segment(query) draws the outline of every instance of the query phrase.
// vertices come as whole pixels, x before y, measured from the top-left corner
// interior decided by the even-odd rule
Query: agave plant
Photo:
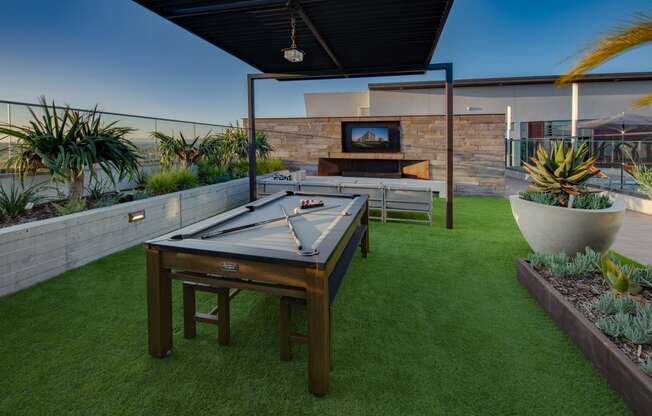
[[[652,15],[641,15],[629,25],[617,28],[600,39],[592,50],[587,53],[573,68],[557,80],[558,85],[566,84],[571,82],[575,79],[611,59],[627,51],[643,45],[652,41]],[[648,93],[635,100],[632,105],[635,108],[643,107],[652,103],[652,93]]]
[[[624,168],[636,181],[640,190],[641,191],[647,194],[650,199],[652,199],[652,168],[634,163],[629,164],[625,164]]]
[[[16,182],[12,181],[11,185],[6,188],[0,185],[0,219],[4,217],[12,219],[22,214],[28,209],[29,205],[36,205],[46,200],[42,193],[46,188],[46,184],[35,184],[28,186],[19,186]]]
[[[600,264],[603,277],[605,280],[614,291],[621,295],[636,295],[641,292],[642,289],[640,285],[632,280],[628,274],[624,272],[623,268],[607,255],[604,255],[601,260]]]
[[[559,197],[560,202],[567,204],[569,195],[578,195],[581,191],[580,186],[593,176],[606,177],[595,165],[595,158],[589,154],[589,149],[585,143],[580,144],[577,148],[572,144],[566,144],[561,141],[554,141],[550,144],[552,148],[550,153],[539,143],[535,156],[531,158],[532,164],[524,162],[524,168],[531,175],[533,182],[529,190],[536,192],[543,192],[555,195]]]
[[[130,128],[117,126],[115,122],[107,124],[103,123],[97,108],[87,113],[82,113],[67,107],[58,110],[53,101],[49,107],[44,97],[40,97],[44,115],[39,116],[30,108],[31,119],[27,126],[18,126],[0,125],[0,133],[15,137],[17,141],[15,154],[7,161],[7,167],[16,169],[23,179],[28,174],[34,173],[39,169],[47,169],[55,181],[64,181],[68,184],[69,198],[80,199],[83,193],[84,171],[88,170],[92,178],[96,178],[96,166],[102,169],[113,182],[114,172],[118,172],[119,180],[138,171],[140,158],[136,146],[123,137],[134,130]]]
[[[210,133],[204,136],[197,136],[188,141],[181,131],[176,135],[168,135],[161,132],[155,131],[151,133],[152,137],[159,140],[160,156],[162,165],[168,167],[175,161],[181,162],[184,168],[189,168],[199,160],[204,158],[209,159],[213,159],[218,151],[219,152],[220,141],[219,137]]]

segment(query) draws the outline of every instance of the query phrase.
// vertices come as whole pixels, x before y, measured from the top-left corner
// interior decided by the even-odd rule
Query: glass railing
[[[145,163],[159,160],[159,150],[158,141],[151,136],[152,132],[157,131],[172,135],[182,132],[186,138],[202,137],[210,133],[223,133],[229,126],[170,119],[106,112],[101,112],[103,121],[108,123],[116,121],[118,125],[136,129],[126,137],[137,146],[143,157]],[[42,114],[42,107],[38,104],[23,103],[0,100],[0,124],[15,126],[25,126],[31,120],[30,107],[37,115]],[[14,150],[16,139],[9,137],[0,134],[0,169],[5,168],[6,162]],[[75,109],[82,112],[87,112],[90,110]]]
[[[623,163],[631,163],[632,158],[639,165],[652,166],[652,134],[648,133],[625,135],[605,135],[575,138],[577,143],[586,142],[591,152],[597,160],[597,165],[609,178],[591,178],[590,183],[604,188],[621,191],[637,193],[637,185],[633,178],[623,170]],[[529,161],[536,151],[537,146],[541,143],[548,151],[553,141],[571,142],[572,138],[568,137],[505,139],[505,165],[507,169],[523,170],[522,165],[523,161]]]

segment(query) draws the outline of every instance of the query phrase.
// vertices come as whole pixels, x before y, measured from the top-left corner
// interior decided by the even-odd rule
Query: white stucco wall
[[[459,87],[454,90],[454,114],[504,114],[508,105],[512,105],[512,121],[516,123],[530,121],[571,120],[571,86],[558,88],[551,84],[521,85],[470,87]],[[624,111],[634,112],[629,107],[632,101],[646,91],[652,91],[652,81],[622,81],[618,82],[601,82],[581,83],[579,88],[580,102],[579,119],[590,119],[602,117]],[[426,89],[384,90],[370,90],[368,94],[369,116],[380,116],[444,114],[443,89]],[[358,106],[364,102],[364,96],[367,92],[355,93],[316,93],[306,94],[306,112],[308,116],[356,116]],[[635,112],[652,116],[652,105]]]
[[[304,94],[304,98],[307,117],[335,117],[358,116],[368,115],[369,99],[369,94],[366,90],[361,92],[346,92],[324,93],[308,93]]]

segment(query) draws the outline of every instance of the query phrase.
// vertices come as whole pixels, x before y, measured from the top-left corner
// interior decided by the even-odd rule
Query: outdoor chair
[[[276,193],[280,191],[299,191],[299,183],[294,181],[284,181],[268,180],[264,180],[259,182],[261,186],[258,187],[258,192],[261,196],[265,196]]]
[[[228,345],[230,341],[230,300],[237,292],[231,295],[229,288],[222,288],[205,285],[192,282],[183,282],[183,304],[184,326],[184,337],[190,339],[196,337],[196,326],[197,322],[214,325],[218,326],[218,343],[221,345]],[[211,309],[208,313],[203,313],[197,312],[196,303],[196,291],[213,293],[217,294],[217,305]]]
[[[384,190],[382,184],[369,184],[347,183],[340,183],[340,192],[344,193],[368,195],[369,209],[380,210],[380,216],[374,216],[370,215],[369,218],[379,220],[384,223],[385,221],[384,198]]]
[[[386,221],[397,221],[432,224],[432,192],[430,188],[409,187],[403,186],[394,188],[389,185],[385,187],[384,204],[384,216]],[[391,212],[411,212],[423,214],[426,218],[425,220],[406,218],[393,218],[388,215]]]
[[[300,186],[301,191],[304,192],[329,193],[333,194],[340,192],[339,185],[340,184],[336,184],[327,182],[320,182],[315,181],[311,182],[302,182]]]

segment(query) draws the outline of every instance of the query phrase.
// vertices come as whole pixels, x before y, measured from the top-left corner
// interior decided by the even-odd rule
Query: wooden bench
[[[214,325],[218,326],[218,343],[221,345],[228,345],[230,341],[230,302],[232,298],[236,296],[239,290],[230,293],[230,289],[225,287],[215,287],[187,281],[183,281],[183,302],[184,324],[184,337],[190,339],[196,337],[196,322]],[[215,293],[217,296],[217,305],[212,308],[208,313],[202,313],[197,311],[196,302],[196,292],[204,292]]]

